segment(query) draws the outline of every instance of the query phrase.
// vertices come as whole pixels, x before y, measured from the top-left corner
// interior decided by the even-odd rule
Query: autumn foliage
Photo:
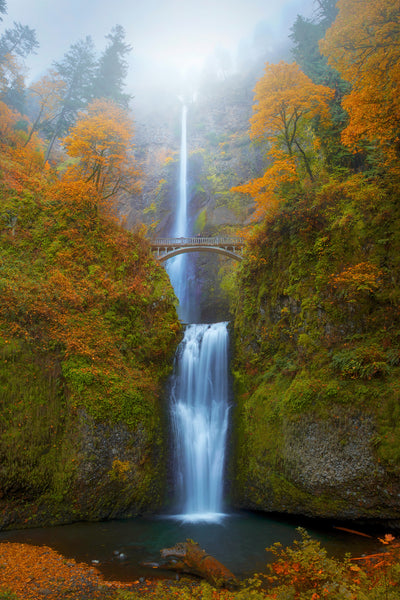
[[[339,291],[349,302],[357,302],[362,294],[372,294],[379,289],[379,285],[382,280],[383,274],[374,264],[364,262],[344,268],[340,273],[332,275],[331,279],[331,283],[335,289]]]
[[[0,389],[1,405],[0,428],[0,520],[25,510],[25,503],[52,505],[54,515],[65,498],[68,511],[79,512],[78,497],[72,490],[82,455],[78,458],[78,436],[67,431],[73,421],[77,432],[82,415],[94,423],[122,424],[133,431],[140,427],[143,433],[141,466],[129,461],[129,481],[121,477],[113,480],[112,464],[103,476],[117,494],[111,505],[103,486],[101,494],[94,490],[100,479],[92,487],[93,498],[89,511],[105,501],[114,510],[120,499],[126,506],[126,496],[119,493],[121,485],[132,485],[128,502],[145,502],[148,486],[152,486],[152,498],[156,499],[151,462],[152,440],[159,435],[159,386],[168,371],[180,328],[175,309],[175,297],[164,270],[152,257],[142,232],[131,233],[122,228],[110,207],[109,192],[118,190],[123,179],[135,185],[137,169],[127,164],[132,130],[123,131],[122,112],[109,110],[122,121],[113,129],[116,120],[107,121],[103,109],[98,142],[89,126],[92,154],[83,152],[74,167],[57,171],[44,162],[42,145],[35,132],[18,128],[21,116],[0,102],[0,168],[2,176],[0,183]],[[35,518],[35,510],[22,520]],[[71,145],[78,144],[78,138],[71,137]],[[18,508],[12,514],[9,503]]]
[[[163,581],[137,580],[123,583],[105,580],[98,569],[64,558],[52,549],[45,546],[37,547],[14,543],[0,543],[0,555],[2,567],[0,571],[0,596],[7,600],[60,600],[67,597],[73,600],[139,600],[146,597],[155,600],[239,600],[343,600],[396,600],[400,574],[397,567],[400,549],[399,542],[389,533],[380,540],[384,546],[372,555],[341,560],[330,556],[320,544],[309,537],[305,530],[300,530],[302,538],[286,548],[278,543],[266,550],[275,557],[264,573],[257,574],[234,589],[217,589],[206,583],[184,578],[179,582],[168,579]]]
[[[280,62],[279,64],[267,64],[263,75],[255,87],[254,105],[250,133],[252,140],[266,143],[270,165],[262,176],[232,190],[250,194],[256,204],[255,219],[279,206],[279,199],[288,183],[291,188],[306,178],[314,181],[313,162],[312,155],[316,150],[315,138],[310,127],[311,122],[317,118],[323,123],[329,122],[329,101],[333,96],[333,91],[325,86],[315,84],[301,70],[297,64]]]
[[[388,0],[339,0],[337,5],[339,13],[335,21],[320,44],[322,51],[327,57],[329,62],[352,87],[350,94],[345,97],[343,105],[349,115],[349,122],[342,135],[343,143],[357,150],[364,141],[375,142],[381,146],[387,156],[392,159],[398,158],[400,149],[400,10],[399,3]]]
[[[80,113],[75,124],[70,130],[63,142],[67,154],[77,160],[67,171],[63,177],[74,180],[82,180],[87,183],[92,182],[97,192],[103,199],[108,199],[121,191],[132,193],[138,190],[139,172],[133,153],[133,123],[127,111],[110,100],[95,100],[88,107],[87,111]]]

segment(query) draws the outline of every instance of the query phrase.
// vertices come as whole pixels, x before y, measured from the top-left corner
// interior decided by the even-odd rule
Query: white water
[[[176,217],[174,226],[171,232],[171,237],[186,237],[188,233],[187,204],[187,107],[183,106],[182,112],[181,129],[179,188],[178,200],[176,210]],[[186,254],[181,254],[168,261],[166,268],[176,295],[179,301],[178,315],[183,322],[189,322],[190,310],[188,278],[188,262]]]
[[[177,353],[175,374],[172,381],[171,413],[174,438],[176,483],[179,509],[182,513],[179,518],[186,521],[218,521],[222,513],[223,482],[226,439],[228,423],[228,335],[226,322],[210,325],[188,325],[182,342]],[[183,322],[196,319],[197,310],[193,290],[190,284],[190,256],[185,253],[167,262],[167,271],[180,303],[178,313]],[[185,105],[182,110],[179,191],[174,229],[172,233],[174,237],[188,236],[189,232],[187,209],[187,110]]]
[[[223,508],[223,480],[229,408],[228,401],[228,338],[227,323],[217,323],[212,325],[202,324],[189,325],[177,354],[177,371],[173,380],[171,409],[175,447],[175,470],[178,496],[181,501],[181,518],[187,521],[214,521],[220,518]]]
[[[182,112],[181,133],[180,164],[179,189],[179,203],[176,218],[175,233],[176,237],[187,236],[187,107],[183,106]]]

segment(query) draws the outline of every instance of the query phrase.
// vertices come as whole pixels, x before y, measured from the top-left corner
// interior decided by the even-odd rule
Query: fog
[[[34,29],[40,46],[36,54],[27,58],[28,81],[36,78],[51,66],[52,61],[61,59],[72,43],[89,35],[93,38],[97,49],[100,53],[106,45],[105,37],[116,24],[122,25],[126,32],[126,41],[133,47],[129,59],[129,74],[127,80],[127,91],[137,96],[143,94],[147,87],[179,87],[184,79],[196,77],[219,54],[229,58],[229,69],[236,70],[259,56],[273,56],[276,49],[287,43],[288,33],[298,13],[309,18],[313,13],[313,0],[201,0],[100,0],[8,0],[7,13],[0,25],[0,32],[17,21]]]

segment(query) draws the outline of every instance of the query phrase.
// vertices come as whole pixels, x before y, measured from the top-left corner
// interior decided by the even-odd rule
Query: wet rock
[[[168,559],[165,567],[181,572],[196,575],[206,580],[213,585],[220,587],[233,587],[237,585],[237,579],[231,571],[215,558],[210,555],[195,542],[190,539],[183,543],[179,543],[172,547],[161,550],[161,555],[163,559]]]

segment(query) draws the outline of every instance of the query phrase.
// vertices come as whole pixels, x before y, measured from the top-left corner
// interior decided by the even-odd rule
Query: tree
[[[249,195],[255,201],[256,209],[252,217],[256,220],[274,212],[279,205],[281,201],[282,194],[289,188],[296,186],[299,182],[298,174],[295,162],[292,157],[289,157],[283,153],[277,153],[273,161],[265,172],[263,176],[254,179],[243,185],[234,187],[230,190],[233,192],[238,192]]]
[[[17,55],[24,58],[31,53],[35,52],[35,50],[39,45],[37,40],[35,31],[27,26],[25,26],[20,23],[14,22],[14,27],[11,29],[6,29],[4,33],[0,37],[0,61],[1,63],[6,55]]]
[[[102,99],[93,101],[88,107],[87,111],[80,113],[76,122],[63,142],[65,148],[69,156],[76,158],[77,162],[66,173],[67,178],[79,179],[93,183],[97,191],[103,199],[108,199],[121,191],[131,192],[137,190],[139,173],[133,154],[133,123],[126,110],[111,101]]]
[[[47,162],[56,139],[64,135],[73,124],[76,118],[77,112],[85,107],[92,97],[93,82],[96,62],[95,59],[93,41],[89,35],[84,39],[72,45],[61,61],[54,63],[54,66],[60,77],[66,84],[65,90],[57,117],[51,123],[49,129],[49,143],[44,161]]]
[[[28,144],[34,132],[46,128],[56,117],[58,113],[66,87],[66,83],[61,79],[59,74],[55,70],[51,70],[45,75],[29,87],[30,95],[34,95],[37,102],[38,111],[30,130],[26,143]]]
[[[7,5],[6,0],[0,0],[0,14],[6,14],[7,12]],[[0,21],[4,20],[3,19],[0,15]]]
[[[315,152],[315,137],[310,126],[311,121],[317,118],[322,122],[328,122],[330,117],[329,103],[333,96],[334,91],[325,86],[315,84],[300,69],[296,63],[289,64],[282,61],[278,64],[266,64],[264,74],[256,85],[250,135],[252,139],[269,145],[268,155],[271,161],[271,165],[263,176],[232,190],[250,194],[254,199],[258,208],[255,216],[259,216],[277,200],[276,196],[285,184],[292,184],[308,177],[313,182],[312,156]]]
[[[316,13],[317,21],[325,30],[333,23],[337,16],[338,12],[337,5],[337,0],[314,0],[317,6]]]
[[[13,72],[9,71],[8,75],[12,77],[7,77],[7,87],[1,95],[1,100],[22,114],[25,112],[25,106],[26,94],[24,74],[23,68],[19,67],[17,63]]]
[[[27,26],[14,22],[14,27],[6,30],[0,37],[0,96],[2,100],[20,112],[23,112],[25,99],[25,86],[23,69],[17,58],[23,58],[35,51],[39,44],[36,39],[35,31]],[[0,0],[0,13],[5,11],[6,4]]]
[[[1,182],[2,190],[12,190],[12,194],[8,193],[2,193],[2,216],[0,213],[0,231],[5,220],[7,227],[14,237],[15,229],[19,223],[19,213],[24,211],[17,210],[14,204],[14,194],[26,193],[30,190],[40,193],[44,182],[43,169],[43,157],[40,140],[34,135],[29,145],[25,146],[25,134],[21,130],[21,115],[0,100],[0,142]]]
[[[326,85],[330,87],[336,87],[336,83],[339,78],[338,74],[333,68],[329,66],[326,58],[321,53],[319,47],[319,42],[324,36],[327,29],[332,23],[336,17],[337,11],[335,5],[337,0],[318,0],[318,7],[316,18],[311,20],[298,15],[296,20],[291,29],[290,37],[293,42],[292,54],[296,62],[302,70],[314,83]]]
[[[25,89],[23,68],[15,55],[7,54],[0,63],[0,97],[2,101],[20,112],[23,112],[24,98]]]
[[[110,42],[100,58],[97,68],[93,84],[93,97],[98,98],[105,98],[113,100],[123,106],[128,106],[131,96],[123,92],[124,83],[128,70],[128,66],[125,57],[132,49],[130,45],[125,42],[125,33],[124,28],[120,25],[116,25],[106,37]]]
[[[330,119],[329,102],[333,96],[333,91],[325,86],[315,84],[304,74],[296,63],[289,64],[282,61],[276,65],[267,63],[263,77],[257,82],[255,89],[255,97],[254,114],[251,120],[251,130],[250,134],[252,139],[269,141],[272,145],[273,152],[281,148],[289,157],[295,158],[302,164],[311,180],[314,178],[311,167],[311,161],[308,151],[310,147],[310,132],[308,126],[311,120],[317,117],[324,122]]]
[[[15,130],[15,125],[18,119],[18,114],[4,103],[0,100],[0,147],[3,153],[7,146],[11,147],[15,147],[17,144],[17,134]]]
[[[343,105],[349,115],[349,122],[342,135],[343,142],[354,150],[359,149],[366,140],[378,143],[388,157],[395,158],[400,155],[400,4],[391,0],[340,0],[337,4],[339,12],[335,21],[320,44],[321,51],[327,57],[329,64],[339,71],[342,77],[352,85],[352,91],[344,98]]]
[[[314,19],[306,19],[299,15],[292,27],[290,37],[293,42],[292,55],[303,71],[314,83],[325,85],[335,90],[334,96],[330,104],[331,115],[332,119],[331,124],[326,128],[317,129],[318,121],[313,124],[322,146],[328,166],[333,169],[336,167],[351,166],[354,160],[352,153],[341,144],[341,133],[347,123],[347,115],[342,106],[343,95],[350,91],[350,85],[342,79],[337,71],[329,65],[326,57],[321,54],[319,47],[319,42],[324,36],[328,27],[333,23],[337,14],[336,0],[317,0],[318,7]]]

